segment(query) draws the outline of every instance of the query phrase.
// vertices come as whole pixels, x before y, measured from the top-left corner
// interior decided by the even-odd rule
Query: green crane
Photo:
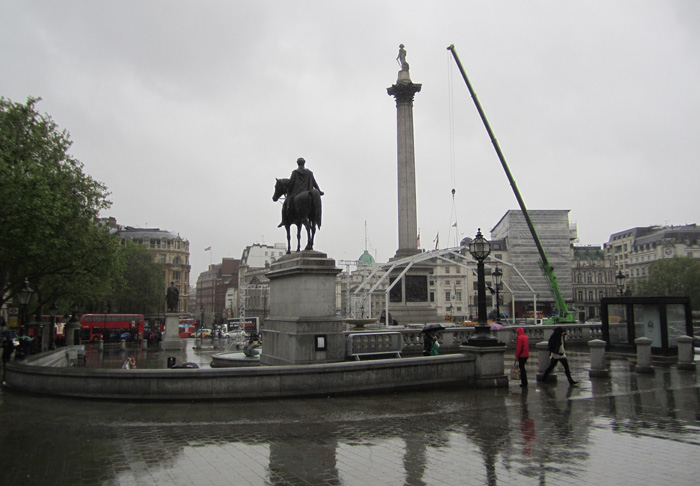
[[[552,317],[551,323],[576,323],[577,320],[574,313],[569,311],[561,292],[552,266],[549,261],[526,207],[515,181],[510,171],[503,154],[491,128],[475,92],[467,76],[456,52],[453,44],[446,48],[450,51],[464,80],[494,147],[523,214],[540,256],[539,264],[555,299],[555,305],[559,315]]]

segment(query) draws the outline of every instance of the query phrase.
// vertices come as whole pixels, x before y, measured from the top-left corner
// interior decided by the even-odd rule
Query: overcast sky
[[[71,134],[73,154],[85,164],[84,171],[108,186],[113,204],[102,216],[113,216],[123,225],[160,228],[178,233],[191,242],[192,285],[211,261],[240,256],[245,245],[284,242],[284,230],[279,227],[281,204],[271,202],[275,177],[288,177],[303,156],[324,192],[323,223],[314,248],[338,260],[356,260],[366,247],[378,261],[387,261],[397,250],[396,106],[385,90],[396,82],[398,44],[405,43],[412,81],[423,85],[414,102],[418,222],[422,248],[433,249],[436,234],[443,249],[482,228],[486,235],[517,202],[447,46],[454,43],[529,209],[570,209],[570,221],[578,226],[579,244],[604,244],[612,233],[636,226],[700,223],[700,164],[700,2],[695,0],[501,1],[188,1],[0,0],[0,95],[20,103],[32,95],[44,99],[37,106]]]

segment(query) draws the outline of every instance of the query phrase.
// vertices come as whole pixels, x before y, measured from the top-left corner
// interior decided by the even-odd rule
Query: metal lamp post
[[[495,290],[496,300],[496,322],[500,322],[500,311],[499,292],[503,274],[501,269],[497,266],[492,273],[492,278]]]
[[[48,335],[49,340],[48,345],[48,349],[51,350],[55,349],[54,342],[54,336],[56,321],[56,317],[58,309],[56,302],[53,302],[49,310],[51,318],[51,322]]]
[[[470,242],[469,249],[471,256],[477,260],[477,302],[478,322],[475,328],[474,336],[468,340],[468,345],[481,346],[492,346],[497,344],[497,339],[490,334],[490,326],[488,322],[486,307],[486,293],[484,261],[490,253],[490,244],[483,236],[479,228],[475,239]]]
[[[204,321],[205,309],[203,305],[200,308],[201,319],[200,322],[200,330],[199,334],[200,340],[200,350],[203,346],[203,335]]]
[[[29,285],[28,279],[25,279],[24,286],[18,293],[19,302],[22,309],[22,320],[20,330],[20,335],[24,335],[26,329],[27,315],[27,309],[31,296],[33,292]]]
[[[626,276],[620,271],[618,271],[618,273],[615,278],[618,291],[620,296],[623,296],[625,291],[625,286]]]

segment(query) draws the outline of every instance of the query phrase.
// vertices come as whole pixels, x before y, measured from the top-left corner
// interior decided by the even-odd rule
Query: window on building
[[[583,301],[583,291],[578,291],[578,301],[581,302]]]
[[[445,299],[448,303],[451,300],[451,296],[450,291],[446,291],[445,294]]]
[[[591,274],[589,274],[591,273],[587,274],[587,283],[593,283],[593,278]]]
[[[603,275],[602,273],[598,273],[598,283],[603,283]]]
[[[461,291],[456,291],[455,294],[455,300],[460,301],[462,300]]]
[[[430,280],[429,283],[430,286],[434,286],[435,285],[434,280]]]
[[[577,283],[582,283],[582,277],[581,273],[577,273],[576,278]]]
[[[435,297],[434,292],[431,291],[429,294],[430,300],[430,302],[434,302],[435,301]]]
[[[445,273],[448,274],[450,273],[450,267],[445,267]]]

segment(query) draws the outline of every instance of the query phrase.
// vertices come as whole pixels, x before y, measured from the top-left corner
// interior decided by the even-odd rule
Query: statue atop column
[[[403,44],[399,44],[399,51],[398,55],[396,59],[399,64],[401,68],[401,71],[405,71],[408,72],[409,70],[409,65],[406,61],[406,52]]]

